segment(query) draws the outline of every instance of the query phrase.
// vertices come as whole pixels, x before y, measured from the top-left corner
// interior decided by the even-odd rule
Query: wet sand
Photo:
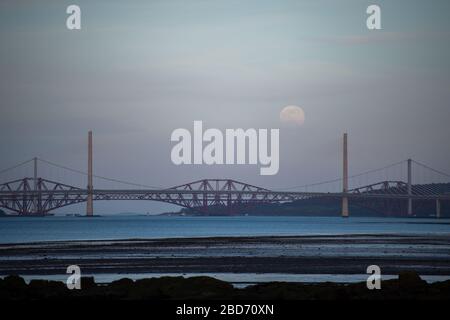
[[[41,275],[64,274],[68,265],[79,264],[84,274],[115,273],[255,273],[316,274],[365,274],[367,266],[375,264],[380,266],[383,274],[397,274],[402,271],[414,270],[422,275],[450,275],[450,235],[413,236],[373,235],[346,235],[341,236],[247,237],[194,238],[145,240],[136,239],[103,241],[68,241],[13,244],[0,244],[0,275],[18,274],[23,275]]]

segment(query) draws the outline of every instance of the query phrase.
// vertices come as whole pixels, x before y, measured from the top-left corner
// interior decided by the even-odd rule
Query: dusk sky
[[[85,171],[87,163],[87,131],[94,130],[94,174],[154,186],[168,187],[203,178],[232,178],[268,188],[282,188],[336,178],[341,175],[340,139],[344,131],[349,133],[350,175],[411,158],[450,173],[450,18],[450,1],[379,1],[265,1],[261,0],[195,1],[78,1],[54,1],[8,0],[0,2],[0,170],[35,156]],[[277,175],[261,176],[256,165],[174,165],[170,159],[172,131],[179,128],[193,129],[193,120],[201,120],[206,128],[280,129],[280,168]],[[157,212],[169,207],[155,203],[113,203],[95,203],[98,212],[146,211]],[[305,120],[302,126],[287,126],[280,121],[279,112],[287,105],[297,105],[305,111]],[[381,7],[382,30],[368,30],[366,26],[366,7],[374,3]],[[81,7],[81,30],[67,30],[66,25],[66,7],[75,3]],[[65,212],[84,210],[82,206],[64,208]]]

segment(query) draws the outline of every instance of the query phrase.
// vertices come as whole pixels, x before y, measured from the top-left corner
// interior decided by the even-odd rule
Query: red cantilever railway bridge
[[[344,198],[368,201],[372,199],[401,200],[434,200],[437,204],[441,201],[450,200],[450,190],[446,190],[443,184],[413,185],[408,194],[408,184],[400,181],[386,181],[350,190],[346,192],[297,192],[275,191],[228,179],[206,179],[164,189],[84,189],[41,178],[24,178],[8,182],[0,185],[0,206],[22,215],[46,214],[55,209],[87,201],[90,195],[94,201],[105,200],[136,200],[159,201],[178,205],[183,207],[202,211],[215,206],[225,206],[229,208],[246,205],[282,203],[305,199],[318,198]]]
[[[90,130],[88,141],[88,169],[87,173],[61,166],[42,159],[35,158],[10,168],[0,171],[2,173],[17,168],[34,160],[34,174],[32,178],[28,177],[17,179],[0,184],[0,208],[5,208],[20,215],[44,215],[56,209],[78,203],[87,202],[86,213],[89,216],[93,214],[93,201],[106,200],[141,200],[165,202],[191,209],[203,211],[220,206],[226,206],[230,213],[233,208],[249,205],[284,203],[314,198],[342,200],[342,213],[344,217],[348,216],[348,200],[363,203],[375,200],[387,203],[407,203],[407,214],[412,215],[412,200],[430,200],[436,202],[436,216],[440,217],[441,201],[450,200],[450,183],[412,184],[412,159],[407,159],[407,182],[397,181],[384,181],[352,189],[348,188],[348,178],[347,134],[344,134],[343,145],[343,167],[342,192],[276,191],[229,179],[204,179],[169,188],[119,189],[93,189],[93,177],[124,183],[118,180],[95,176],[92,172],[92,134]],[[88,183],[86,189],[73,186],[69,184],[38,177],[37,164],[39,160],[57,167],[86,175]],[[419,163],[415,163],[443,176],[447,179],[449,175],[431,168]],[[370,172],[389,169],[392,165],[376,170]],[[405,163],[403,161],[394,165]]]

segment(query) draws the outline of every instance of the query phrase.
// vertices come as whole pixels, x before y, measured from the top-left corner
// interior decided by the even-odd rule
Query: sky
[[[7,0],[0,3],[0,168],[5,168],[35,156],[84,171],[87,166],[87,131],[94,130],[94,172],[99,175],[154,186],[168,187],[204,178],[232,178],[268,188],[283,188],[336,178],[341,175],[341,136],[348,131],[350,175],[411,158],[450,173],[450,60],[450,2],[445,0],[424,1],[410,0],[385,1],[329,0],[303,1],[227,0],[89,1]],[[257,165],[174,165],[169,157],[172,149],[171,134],[177,128],[193,129],[193,120],[202,120],[205,128],[253,128],[280,128],[280,168],[277,175],[261,176]],[[97,213],[134,211],[155,213],[177,207],[157,203],[95,203]],[[280,111],[287,105],[301,106],[306,118],[302,126],[287,126],[279,120]],[[382,30],[368,30],[366,9],[369,4],[380,5]],[[81,7],[81,30],[68,30],[66,9],[71,3]],[[65,213],[84,209],[84,205],[65,208]]]

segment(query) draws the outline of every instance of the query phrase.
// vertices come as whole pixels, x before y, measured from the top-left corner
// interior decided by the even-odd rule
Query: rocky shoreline
[[[280,282],[253,285],[245,288],[235,288],[229,283],[208,277],[193,277],[189,278],[177,277],[168,277],[133,280],[125,278],[103,285],[96,284],[93,278],[81,278],[81,290],[69,290],[64,282],[56,281],[33,280],[28,284],[19,276],[9,276],[0,280],[0,301],[47,300],[69,301],[86,300],[223,300],[355,300],[450,300],[450,280],[429,284],[413,272],[402,272],[397,279],[382,281],[380,290],[369,290],[365,282],[350,284],[320,283],[312,284]]]

